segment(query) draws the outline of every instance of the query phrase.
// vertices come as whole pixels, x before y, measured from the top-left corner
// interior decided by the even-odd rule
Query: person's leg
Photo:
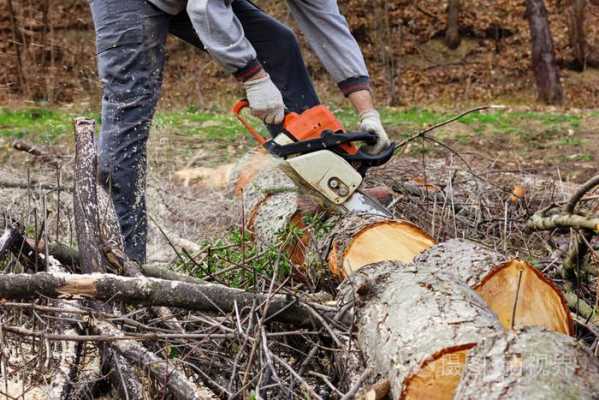
[[[130,258],[145,263],[146,251],[147,223],[145,200],[146,144],[150,125],[159,95],[164,61],[164,45],[169,23],[171,17],[143,0],[91,0],[90,4],[96,31],[96,40],[99,75],[103,86],[102,107],[102,124],[99,143],[99,178],[101,183],[111,195],[120,224],[125,243],[125,252]]]
[[[256,50],[258,59],[264,68],[270,75],[272,80],[282,93],[287,109],[292,112],[300,112],[319,104],[319,100],[305,65],[297,39],[291,29],[281,23],[261,10],[248,0],[235,0],[232,4],[233,11],[240,21],[244,29],[246,37],[252,44]]]

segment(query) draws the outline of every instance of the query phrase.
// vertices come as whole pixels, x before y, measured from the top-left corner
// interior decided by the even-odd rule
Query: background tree
[[[459,15],[461,7],[461,3],[460,0],[448,0],[447,13],[447,28],[445,34],[445,42],[447,46],[451,49],[455,49],[459,46],[461,42],[461,38],[459,30]]]
[[[563,101],[563,91],[560,80],[560,72],[556,60],[554,44],[549,24],[547,10],[543,0],[526,0],[526,14],[529,24],[531,37],[532,53],[532,63],[534,71],[538,93],[539,100],[549,104],[561,104]]]
[[[567,13],[568,23],[568,32],[570,45],[573,51],[575,64],[578,69],[583,70],[588,67],[599,68],[599,51],[588,43],[585,28],[585,23],[588,3],[587,0],[570,0]],[[599,4],[599,1],[595,0],[591,4]]]

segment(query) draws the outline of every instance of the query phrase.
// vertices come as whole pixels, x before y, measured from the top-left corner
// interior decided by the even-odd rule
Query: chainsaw
[[[231,110],[254,139],[270,153],[283,161],[279,167],[299,186],[316,194],[329,208],[340,209],[344,212],[367,213],[391,218],[391,212],[377,201],[360,190],[365,174],[370,167],[384,165],[393,155],[395,146],[394,142],[378,155],[371,155],[363,151],[355,143],[376,144],[377,136],[370,132],[346,132],[342,125],[326,106],[320,105],[311,108],[301,113],[286,113],[281,133],[270,139],[264,138],[241,114],[243,109],[249,107],[248,100],[239,100]]]

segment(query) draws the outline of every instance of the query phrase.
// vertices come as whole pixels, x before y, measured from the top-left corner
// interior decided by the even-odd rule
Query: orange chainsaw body
[[[286,133],[293,139],[298,142],[307,140],[320,138],[323,132],[328,131],[336,133],[345,132],[341,123],[327,107],[323,105],[317,105],[301,113],[288,113],[283,122],[283,127]],[[237,102],[231,110],[258,143],[263,145],[267,140],[256,131],[241,115],[241,111],[249,106],[248,101],[244,99]],[[350,143],[344,143],[338,146],[348,154],[355,155],[359,151],[358,147]]]
[[[327,130],[336,133],[344,131],[343,125],[325,105],[319,105],[311,108],[300,114],[296,113],[290,113],[286,115],[283,125],[284,129],[291,137],[297,141],[301,141],[320,138],[322,133]],[[358,153],[358,148],[354,145],[350,143],[345,143],[338,146],[347,153],[352,155]]]

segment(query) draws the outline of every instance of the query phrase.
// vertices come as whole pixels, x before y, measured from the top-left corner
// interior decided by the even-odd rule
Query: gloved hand
[[[371,110],[360,113],[360,130],[366,131],[374,133],[378,138],[376,144],[372,145],[366,145],[362,147],[365,152],[372,155],[376,155],[385,149],[390,145],[390,141],[381,121],[379,113],[375,110]]]
[[[281,93],[271,80],[269,75],[267,74],[258,78],[244,82],[244,86],[246,91],[246,95],[253,115],[263,120],[265,123],[273,125],[283,123],[285,107]]]

